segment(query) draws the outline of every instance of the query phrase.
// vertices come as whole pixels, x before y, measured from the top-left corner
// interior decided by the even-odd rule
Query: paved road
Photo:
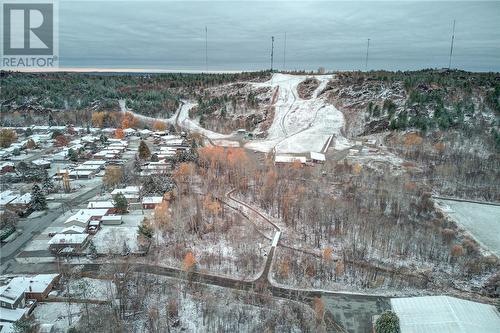
[[[305,303],[311,305],[315,297],[321,297],[325,305],[328,332],[341,332],[366,333],[371,332],[371,317],[390,308],[389,298],[381,296],[356,294],[328,291],[315,291],[273,286],[260,279],[256,281],[245,281],[193,271],[187,274],[184,270],[167,267],[163,267],[147,264],[130,264],[129,271],[158,275],[227,288],[246,291]],[[70,266],[81,266],[79,270],[87,276],[95,274],[96,278],[101,272],[108,276],[110,272],[120,272],[124,267],[123,263],[110,263],[74,264]],[[23,265],[27,271],[35,269],[40,273],[58,273],[59,271],[56,264],[40,264],[36,265]]]
[[[11,264],[10,262],[15,257],[28,242],[32,240],[34,236],[39,234],[51,224],[56,219],[62,214],[60,208],[49,210],[47,210],[46,214],[35,218],[31,218],[22,219],[17,227],[22,228],[22,233],[13,241],[3,244],[0,249],[1,267],[2,274]],[[87,201],[94,196],[100,191],[101,184],[99,183],[87,191],[70,200],[54,201],[61,203],[67,207],[68,206],[75,207]]]

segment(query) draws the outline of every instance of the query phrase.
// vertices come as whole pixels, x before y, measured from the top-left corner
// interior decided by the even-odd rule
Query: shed
[[[163,201],[163,197],[159,196],[153,196],[151,197],[143,197],[142,202],[143,209],[153,209],[159,204]]]
[[[102,217],[101,222],[104,225],[120,225],[122,222],[122,216],[120,215],[107,215]]]

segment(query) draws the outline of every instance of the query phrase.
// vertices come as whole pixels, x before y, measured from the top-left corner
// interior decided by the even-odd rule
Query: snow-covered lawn
[[[103,226],[95,236],[92,240],[96,248],[98,253],[105,254],[122,254],[124,247],[124,242],[128,247],[131,253],[139,251],[138,250],[137,233],[138,227],[107,226]]]
[[[45,303],[39,303],[33,312],[36,319],[39,323],[44,324],[54,324],[54,332],[67,332],[70,326],[68,317],[69,317],[71,313],[71,322],[73,326],[80,318],[81,311],[83,304],[72,303],[69,305],[65,302],[49,302]]]
[[[115,285],[112,281],[108,280],[95,279],[91,278],[83,278],[79,279],[70,281],[69,292],[73,297],[78,298],[82,298],[96,300],[106,300],[113,299],[116,294],[116,289]]]
[[[137,252],[139,248],[137,238],[138,226],[142,223],[144,216],[150,213],[150,211],[144,211],[144,215],[142,210],[133,210],[129,214],[123,215],[123,223],[120,225],[103,225],[97,233],[92,239],[93,242],[96,247],[98,253],[105,254],[122,254],[124,247],[124,243],[126,243],[131,253]]]
[[[438,200],[438,204],[442,207],[443,211],[456,221],[459,225],[467,230],[483,247],[500,256],[500,206],[481,204],[477,203],[463,202],[448,200]]]

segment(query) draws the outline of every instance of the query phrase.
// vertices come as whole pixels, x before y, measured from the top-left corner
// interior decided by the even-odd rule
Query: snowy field
[[[312,98],[306,100],[299,97],[297,90],[298,85],[307,78],[313,76],[282,74],[278,73],[273,75],[272,79],[266,82],[253,84],[257,87],[268,87],[278,90],[278,96],[275,106],[275,113],[273,122],[268,131],[268,137],[263,140],[256,140],[245,145],[249,149],[265,152],[275,149],[277,153],[303,153],[312,151],[321,152],[330,136],[340,136],[340,131],[344,124],[343,114],[334,107],[318,96],[326,86],[332,75],[318,75],[314,76],[320,83],[313,93]]]
[[[137,210],[129,212],[131,213],[122,216],[124,222],[120,225],[103,225],[92,240],[99,254],[122,254],[125,243],[131,253],[137,252],[139,248],[137,239],[138,231],[138,225],[143,221],[144,217],[141,210]]]
[[[450,217],[454,219],[457,223],[468,231],[481,245],[497,255],[500,256],[500,206],[489,205],[476,203],[454,201],[450,200],[438,200],[437,202]]]
[[[70,321],[72,325],[77,322],[80,318],[83,304],[79,304],[75,303],[68,304],[67,302],[49,302],[45,303],[39,303],[34,311],[34,316],[40,324],[54,324],[53,328],[54,332],[67,332],[70,326]]]

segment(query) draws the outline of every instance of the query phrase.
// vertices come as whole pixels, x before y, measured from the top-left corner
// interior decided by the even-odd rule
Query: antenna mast
[[[286,31],[284,34],[284,44],[283,59],[283,70],[287,69],[286,68],[285,66],[286,62]]]
[[[205,70],[208,71],[208,30],[206,25],[205,28]]]
[[[451,45],[449,59],[449,64],[448,69],[451,69],[451,65],[452,57],[454,42],[455,26],[455,20],[453,20],[453,27],[452,34]]]
[[[369,69],[368,68],[368,62],[369,50],[370,42],[370,38],[368,38],[367,41],[366,59],[365,60],[365,70]]]
[[[271,56],[271,73],[273,70],[273,64],[274,48],[274,36],[271,37],[272,41]]]

